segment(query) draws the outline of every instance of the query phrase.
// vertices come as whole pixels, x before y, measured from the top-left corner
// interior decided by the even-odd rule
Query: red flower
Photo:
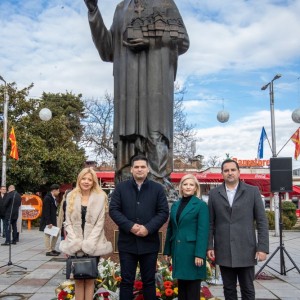
[[[202,293],[205,298],[208,299],[213,297],[208,287],[203,286],[201,290]]]
[[[169,297],[173,295],[173,290],[170,288],[166,288],[165,291],[165,295]]]
[[[143,285],[142,281],[135,280],[134,284],[134,288],[137,290],[142,290],[143,286]]]
[[[169,269],[171,272],[173,268],[172,269],[172,265],[171,266],[170,264]]]
[[[68,294],[66,291],[63,290],[59,292],[61,293],[58,294],[58,300],[65,300],[65,299]]]
[[[137,295],[138,296],[134,299],[137,300],[144,300],[144,298],[142,294],[141,294]]]
[[[168,289],[172,288],[173,283],[170,281],[166,281],[164,282],[164,286],[167,290]]]
[[[161,293],[157,291],[156,293],[156,297],[161,297],[163,295]]]

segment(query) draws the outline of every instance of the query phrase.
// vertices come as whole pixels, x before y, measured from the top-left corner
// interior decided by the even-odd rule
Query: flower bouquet
[[[60,284],[59,287],[57,287],[55,291],[57,296],[57,300],[66,300],[75,299],[75,282],[71,280],[67,280]]]
[[[119,297],[118,289],[119,291],[119,285],[121,281],[120,272],[120,265],[113,262],[110,258],[106,259],[101,258],[98,266],[99,274],[99,278],[96,279],[95,284],[95,292],[94,299],[98,299],[117,300]]]
[[[172,265],[169,265],[167,262],[163,261],[162,262],[158,261],[157,265],[156,282],[156,294],[158,298],[158,299],[169,300],[173,299],[177,299],[178,293],[178,291],[177,280],[173,279],[172,274]]]

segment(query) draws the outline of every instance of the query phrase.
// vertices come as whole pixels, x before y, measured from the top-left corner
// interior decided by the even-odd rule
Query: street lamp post
[[[7,159],[7,154],[6,156],[7,148],[7,136],[8,116],[8,105],[9,99],[8,95],[7,84],[6,82],[0,74],[0,80],[4,82],[4,86],[5,88],[4,93],[4,97],[3,116],[3,141],[2,160],[2,173],[1,186],[6,186],[6,177]]]
[[[263,269],[270,261],[279,250],[280,256],[280,272],[269,266],[273,270],[282,275],[286,275],[286,273],[294,269],[296,269],[300,274],[300,270],[296,264],[286,250],[284,246],[282,235],[282,230],[283,226],[282,221],[281,207],[281,203],[279,199],[279,193],[274,191],[275,213],[275,236],[279,236],[279,240],[280,244],[277,248],[255,275],[256,278]],[[276,147],[275,127],[274,110],[274,97],[273,82],[282,76],[278,74],[272,79],[273,80],[261,88],[262,90],[266,90],[269,85],[270,91],[270,104],[271,118],[272,140],[272,156],[277,158]],[[285,264],[284,253],[286,254],[293,266],[287,270]],[[271,173],[271,181],[274,174]]]
[[[262,87],[261,90],[266,90],[269,86],[270,99],[270,103],[271,123],[272,145],[272,157],[277,157],[276,144],[275,124],[274,105],[274,87],[273,82],[281,77],[281,74],[276,74],[272,80],[267,84]],[[275,191],[274,196],[274,202],[275,222],[275,236],[279,236],[279,213],[280,215],[279,206],[279,193]]]

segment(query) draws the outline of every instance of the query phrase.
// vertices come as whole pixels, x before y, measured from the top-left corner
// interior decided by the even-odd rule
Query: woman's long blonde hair
[[[101,194],[102,193],[106,194],[101,188],[98,182],[98,179],[95,171],[90,167],[86,168],[84,168],[78,175],[76,185],[76,187],[70,192],[68,205],[67,206],[70,213],[73,211],[75,198],[79,195],[81,195],[82,194],[80,186],[80,182],[85,175],[87,174],[91,174],[93,179],[93,185],[91,191],[93,193]]]
[[[200,185],[197,179],[194,175],[190,174],[186,174],[188,175],[184,175],[181,179],[180,183],[179,184],[179,194],[181,198],[183,196],[182,191],[182,186],[185,180],[190,179],[192,179],[194,182],[196,186],[196,190],[194,194],[196,196],[199,198],[201,197],[201,192]]]

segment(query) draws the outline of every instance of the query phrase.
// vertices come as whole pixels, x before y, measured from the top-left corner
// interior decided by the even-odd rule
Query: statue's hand
[[[147,39],[137,38],[139,39],[134,39],[127,42],[125,41],[123,41],[123,45],[127,46],[129,48],[133,51],[138,52],[149,48],[149,40]]]
[[[85,3],[89,11],[91,12],[95,11],[96,7],[97,9],[97,4],[98,0],[84,0]]]

